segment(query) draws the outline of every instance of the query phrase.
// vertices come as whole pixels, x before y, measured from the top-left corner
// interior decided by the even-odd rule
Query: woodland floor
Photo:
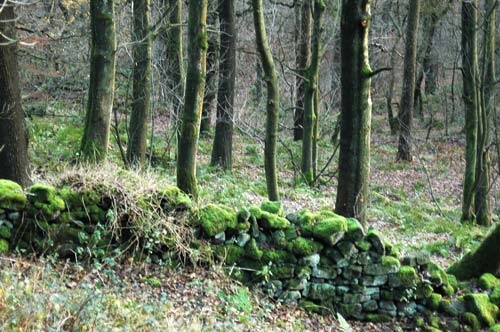
[[[277,303],[229,278],[224,267],[187,267],[180,265],[161,266],[128,262],[119,266],[112,260],[90,266],[57,261],[52,257],[29,259],[14,255],[0,258],[0,331],[244,331],[396,331],[405,329],[404,321],[381,324],[349,322],[350,328],[339,321],[336,315],[320,316]],[[440,131],[432,132],[429,140],[417,139],[414,163],[408,164],[395,163],[397,137],[388,136],[384,116],[375,116],[372,143],[371,199],[369,213],[370,224],[375,227],[404,254],[413,251],[428,251],[444,268],[478,245],[488,229],[459,223],[464,141],[456,133],[447,137]],[[217,202],[237,207],[260,203],[266,198],[261,143],[240,133],[235,140],[234,172],[226,174],[206,166],[209,162],[211,138],[201,138],[198,174],[202,203]],[[48,179],[55,176],[75,159],[80,134],[79,119],[68,118],[56,123],[50,118],[33,118],[29,125],[32,135],[32,156],[37,179]],[[300,144],[286,141],[286,148],[282,145],[279,152],[280,183],[286,212],[294,212],[305,207],[314,210],[324,206],[334,206],[336,182],[335,178],[336,160],[330,165],[317,186],[312,189],[296,183],[293,165],[298,163]],[[164,139],[158,137],[152,160],[156,163],[154,172],[174,184],[174,161],[167,159],[172,153]],[[320,165],[328,159],[333,149],[330,143],[320,145]],[[113,143],[111,160],[119,164],[118,148]],[[498,207],[498,186],[494,186],[494,207]],[[426,137],[423,129],[416,137]]]

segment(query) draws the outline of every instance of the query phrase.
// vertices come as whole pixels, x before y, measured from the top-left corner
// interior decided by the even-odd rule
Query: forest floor
[[[277,303],[259,292],[230,279],[224,266],[188,267],[178,264],[161,266],[130,261],[119,265],[114,260],[86,265],[59,261],[52,257],[31,259],[14,256],[0,257],[0,331],[285,331],[396,331],[404,329],[405,323],[396,321],[386,324],[352,322],[344,323],[335,314],[324,316],[307,313],[299,309]],[[415,159],[411,164],[396,163],[397,138],[388,135],[384,117],[374,116],[372,151],[369,220],[403,254],[416,251],[428,251],[434,260],[445,267],[479,244],[489,229],[459,223],[464,143],[456,133],[445,137],[441,131],[433,132],[429,140],[416,139]],[[217,202],[239,208],[264,201],[266,196],[261,140],[240,133],[235,137],[234,170],[230,174],[208,167],[212,137],[200,139],[198,176],[202,204]],[[33,117],[30,124],[33,163],[37,180],[46,180],[57,176],[75,160],[81,132],[79,117],[66,117],[54,122],[50,117]],[[310,188],[297,181],[294,166],[299,164],[300,144],[286,140],[280,145],[278,160],[283,204],[286,212],[295,212],[303,208],[315,210],[325,206],[334,207],[336,186],[336,158],[328,167],[316,187]],[[173,154],[167,140],[159,134],[150,155],[154,168],[150,171],[173,184],[175,180]],[[324,165],[333,151],[332,143],[327,142],[320,145],[320,165]],[[119,148],[113,142],[110,163],[120,165]],[[499,188],[495,185],[493,206],[498,208]],[[415,137],[426,137],[423,129]],[[497,220],[499,210],[494,213]]]

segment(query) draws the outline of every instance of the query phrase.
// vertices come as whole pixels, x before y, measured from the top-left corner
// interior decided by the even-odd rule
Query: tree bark
[[[218,58],[219,56],[219,35],[216,31],[218,27],[219,4],[219,0],[214,0],[209,3],[207,18],[207,25],[212,31],[207,32],[208,39],[207,62],[207,68],[205,92],[204,96],[203,105],[200,133],[205,134],[209,133],[211,126],[212,111],[217,95]]]
[[[266,33],[263,9],[262,0],[252,0],[253,14],[256,36],[256,40],[257,50],[260,56],[264,74],[264,80],[267,86],[267,101],[265,147],[264,157],[266,180],[268,196],[269,200],[278,202],[279,198],[278,182],[276,166],[277,142],[279,111],[279,102],[280,104],[278,81],[272,56],[269,46]]]
[[[305,76],[308,74],[306,70],[310,63],[311,37],[311,23],[312,19],[311,14],[311,0],[303,0],[296,3],[301,5],[300,15],[301,15],[298,41],[298,45],[296,47],[296,69],[298,73],[296,81],[296,102],[294,114],[294,141],[298,141],[303,139],[304,115],[305,90],[306,82]]]
[[[186,88],[184,100],[184,107],[178,147],[177,174],[177,186],[182,190],[192,196],[194,200],[198,200],[198,194],[196,174],[196,160],[203,99],[205,83],[207,43],[206,21],[207,13],[207,0],[190,0],[188,6],[188,64],[186,80]]]
[[[16,51],[17,47],[16,32],[15,26],[16,18],[14,11],[14,4],[10,3],[3,3],[7,0],[0,0],[0,6],[4,6],[0,13],[0,178],[12,180],[23,186],[27,186],[30,180],[28,151],[28,133],[25,126],[24,115],[21,102],[17,56]]]
[[[133,94],[132,109],[129,127],[129,142],[127,152],[127,160],[130,165],[141,165],[145,163],[145,159],[147,144],[147,135],[151,104],[151,79],[152,41],[150,29],[150,0],[134,0],[133,6],[134,10],[133,16],[134,30],[134,45],[133,56],[134,60],[133,83]]]
[[[326,7],[322,0],[308,0],[313,2],[313,28],[312,41],[311,64],[305,71],[304,118],[302,150],[302,176],[309,185],[313,183],[315,171],[314,170],[313,153],[315,142],[315,127],[317,135],[316,112],[319,101],[315,100],[317,95],[318,87],[318,81],[320,62],[321,42],[322,16]]]
[[[462,221],[474,221],[474,188],[476,180],[476,175],[478,131],[478,113],[479,109],[477,84],[478,80],[478,63],[477,40],[477,12],[478,0],[468,1],[462,1],[462,62],[463,84],[463,98],[465,110],[465,122],[466,142],[465,157],[466,163],[463,188],[462,217]]]
[[[401,102],[401,111],[399,115],[399,122],[400,133],[397,160],[408,161],[412,161],[411,146],[412,144],[411,135],[414,107],[415,83],[416,64],[417,44],[417,39],[419,22],[420,4],[420,0],[410,0],[410,3],[408,15],[407,36],[405,48],[404,69],[403,86]]]
[[[370,0],[343,0],[341,18],[341,56],[342,60],[341,83],[341,129],[339,163],[339,175],[336,204],[336,212],[347,217],[357,217],[362,223],[366,223],[366,211],[368,200],[368,184],[370,169],[370,139],[372,103],[370,93],[371,77],[372,71],[369,64],[368,49],[368,37],[370,22]]]
[[[478,138],[477,161],[476,174],[477,172],[477,186],[474,205],[477,224],[487,226],[491,225],[492,221],[490,199],[491,171],[490,145],[491,141],[490,131],[491,129],[491,120],[495,105],[495,93],[496,71],[495,64],[496,0],[486,0],[485,11],[485,28],[484,40],[485,46],[483,66],[484,66],[483,75],[481,106],[478,122]]]
[[[219,81],[217,97],[217,119],[211,161],[211,166],[219,166],[226,170],[231,170],[232,164],[232,145],[234,118],[234,111],[233,107],[234,103],[236,64],[236,41],[237,35],[236,24],[235,7],[234,0],[221,0],[220,5],[220,25],[221,29],[220,40],[220,50]]]
[[[113,1],[109,0],[90,0],[90,7],[91,31],[91,60],[89,92],[84,131],[81,147],[82,158],[87,161],[92,162],[98,162],[105,159],[108,150],[111,112],[113,105],[115,82],[115,61],[116,45]]]

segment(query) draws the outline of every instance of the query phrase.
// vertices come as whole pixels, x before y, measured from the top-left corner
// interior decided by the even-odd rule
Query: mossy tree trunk
[[[260,56],[264,74],[264,80],[267,86],[267,100],[266,123],[265,146],[264,157],[266,180],[268,196],[269,200],[278,202],[279,198],[278,182],[276,166],[277,143],[279,111],[280,102],[278,81],[275,69],[274,61],[268,44],[263,11],[262,0],[252,0],[253,14],[255,28],[257,49]]]
[[[475,210],[476,220],[478,224],[488,226],[492,224],[490,198],[491,176],[491,162],[490,153],[491,137],[490,133],[491,127],[491,120],[495,105],[495,86],[496,82],[495,69],[495,49],[496,39],[495,35],[496,23],[496,0],[486,0],[485,9],[485,28],[484,40],[485,46],[483,66],[484,66],[483,75],[481,96],[480,100],[482,101],[478,121],[478,135],[477,166],[476,170],[477,176],[477,182],[474,206]]]
[[[465,157],[466,163],[463,187],[462,218],[463,221],[474,221],[474,197],[476,177],[478,132],[478,113],[479,109],[478,92],[478,65],[477,32],[477,12],[478,0],[468,1],[462,1],[462,63],[463,85],[463,98],[465,110],[465,124],[466,142]]]
[[[408,14],[408,22],[406,36],[404,66],[403,87],[401,101],[401,110],[399,116],[399,125],[400,133],[397,157],[397,160],[408,161],[412,161],[411,147],[412,143],[411,136],[414,108],[415,83],[417,43],[420,9],[420,0],[410,0],[410,4]]]
[[[198,194],[196,174],[196,162],[197,150],[205,83],[206,68],[207,38],[206,26],[207,8],[207,0],[190,0],[188,7],[188,64],[186,80],[186,89],[184,99],[184,106],[178,148],[177,171],[177,186],[182,190],[190,195],[196,200],[198,199]]]
[[[310,63],[310,55],[312,38],[311,31],[311,23],[312,19],[311,10],[311,0],[300,0],[296,5],[300,6],[300,21],[298,41],[296,48],[296,69],[298,73],[296,81],[296,96],[294,116],[294,140],[298,141],[303,139],[304,115],[304,106],[305,98],[306,80],[305,76]]]
[[[168,78],[171,104],[172,102],[173,115],[175,119],[175,127],[179,133],[179,126],[184,94],[184,79],[185,75],[184,71],[183,46],[183,32],[182,28],[183,18],[182,14],[183,10],[183,4],[182,0],[168,0],[168,10],[170,11],[169,20],[169,25],[166,31],[166,77]]]
[[[133,6],[134,10],[133,17],[133,38],[134,42],[133,57],[134,61],[133,76],[133,95],[132,108],[129,127],[129,140],[127,152],[127,160],[130,165],[141,165],[145,163],[145,159],[147,144],[147,135],[151,104],[151,72],[152,50],[152,41],[150,27],[150,0],[134,0]]]
[[[343,0],[341,18],[341,57],[342,61],[341,78],[341,125],[338,186],[337,190],[336,213],[349,217],[357,217],[362,223],[366,223],[366,213],[368,194],[368,184],[370,169],[370,137],[372,104],[370,90],[372,71],[369,64],[368,49],[368,38],[371,15],[370,10],[370,0]]]
[[[16,51],[17,47],[16,32],[15,26],[16,18],[14,10],[14,5],[11,3],[4,4],[4,0],[0,0],[0,7],[4,6],[0,12],[0,178],[13,180],[23,186],[28,185],[29,181],[28,134],[25,126],[24,115],[21,102],[17,56]]]
[[[210,2],[208,6],[207,23],[208,29],[211,30],[207,32],[208,39],[207,62],[207,67],[206,82],[200,130],[201,135],[209,133],[211,126],[212,111],[217,95],[218,58],[219,56],[219,33],[215,32],[218,30],[219,0],[215,0]]]
[[[220,40],[220,51],[219,80],[217,98],[217,119],[211,161],[212,166],[219,166],[226,170],[231,170],[232,164],[232,145],[234,118],[234,111],[233,107],[234,103],[235,87],[236,61],[236,43],[237,33],[236,26],[235,5],[234,0],[221,0],[220,5],[220,25],[221,29]]]
[[[91,33],[91,60],[90,76],[88,100],[84,130],[81,147],[81,155],[84,160],[91,162],[98,162],[104,160],[108,150],[110,126],[110,118],[113,104],[115,85],[115,59],[116,47],[114,13],[114,2],[111,0],[90,0],[90,7]]]
[[[316,100],[318,89],[318,80],[320,63],[322,19],[323,13],[326,7],[322,0],[310,0],[313,4],[313,28],[312,41],[311,64],[305,71],[305,84],[304,107],[304,122],[303,131],[302,154],[302,175],[305,181],[309,184],[313,183],[315,173],[314,168],[313,156],[315,151],[315,140],[317,137],[317,123],[316,118],[319,100]]]
[[[479,277],[484,273],[491,273],[496,274],[500,273],[500,225],[497,225],[489,235],[484,239],[479,247],[474,251],[466,255],[458,262],[453,265],[448,269],[448,273],[455,275],[458,279],[463,280]]]

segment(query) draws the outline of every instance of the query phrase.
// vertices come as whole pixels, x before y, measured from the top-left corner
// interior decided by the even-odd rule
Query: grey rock
[[[244,247],[248,242],[251,238],[251,236],[247,233],[243,233],[239,235],[236,241],[237,245],[241,247]]]
[[[304,264],[314,268],[318,266],[320,261],[320,255],[318,254],[314,254],[303,258],[302,261]]]
[[[335,286],[325,283],[310,283],[309,286],[308,298],[315,300],[319,300],[334,299],[335,297]]]
[[[316,267],[315,266],[312,270],[312,276],[316,278],[325,279],[334,279],[338,276],[337,275],[336,269],[320,269]]]
[[[373,312],[377,310],[378,309],[378,305],[377,301],[373,300],[369,300],[369,301],[363,303],[362,306],[364,311],[369,312]]]

